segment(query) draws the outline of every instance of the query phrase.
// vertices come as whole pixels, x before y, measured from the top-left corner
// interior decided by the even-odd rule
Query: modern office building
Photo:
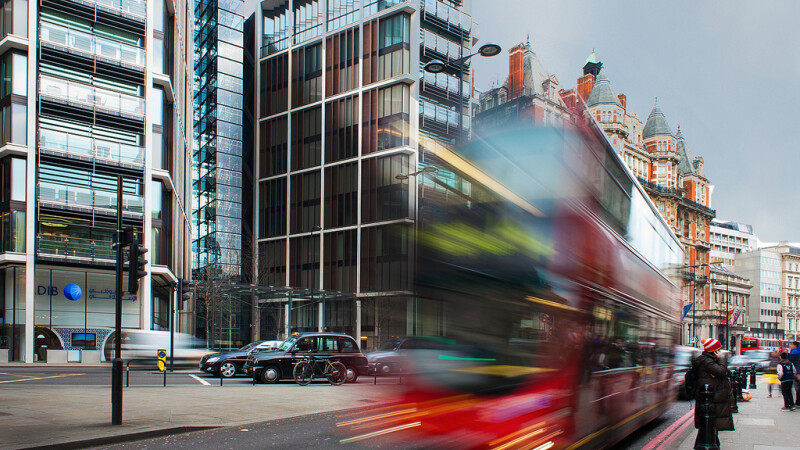
[[[256,278],[259,284],[294,289],[291,297],[260,299],[254,325],[262,338],[274,338],[292,330],[326,329],[350,333],[360,338],[364,348],[373,348],[387,336],[427,332],[416,320],[418,306],[411,290],[413,274],[413,249],[409,237],[414,228],[418,195],[435,184],[430,175],[418,170],[436,161],[426,150],[439,145],[451,146],[469,131],[470,67],[450,64],[442,74],[423,73],[423,65],[434,58],[448,62],[468,53],[474,43],[468,2],[381,0],[264,0],[251,20],[255,37],[252,57],[255,65],[254,95],[255,149],[254,177]],[[353,294],[336,300],[327,297],[336,291]],[[444,171],[435,178],[445,184],[449,175]]]
[[[749,305],[749,336],[776,339],[784,339],[785,331],[783,317],[784,303],[782,296],[782,256],[777,247],[773,247],[754,250],[737,254],[735,260],[735,272],[740,275],[751,280],[752,286]]]
[[[800,245],[796,243],[781,242],[777,247],[777,251],[781,256],[781,267],[782,303],[783,321],[786,339],[796,340],[800,339]]]
[[[683,327],[683,342],[688,342],[688,336],[713,336],[720,340],[725,348],[737,353],[733,350],[740,350],[740,338],[748,334],[749,328],[749,313],[750,293],[752,286],[749,280],[720,265],[711,265],[710,270],[709,285],[711,292],[711,300],[707,309],[698,309],[698,313],[695,317],[688,315]]]
[[[731,221],[722,221],[717,219],[713,219],[710,227],[711,241],[710,239],[711,247],[710,256],[711,260],[719,263],[730,269],[734,267],[734,261],[737,254],[745,252],[751,251],[758,247],[758,237],[754,234],[752,225]]]
[[[243,240],[251,240],[251,220],[244,214],[251,199],[249,195],[242,194],[252,192],[252,165],[243,147],[244,93],[244,17],[236,13],[242,6],[241,0],[195,0],[194,60],[195,80],[194,103],[194,134],[193,223],[192,260],[193,278],[200,287],[196,291],[194,301],[198,337],[205,338],[209,333],[208,342],[214,347],[240,347],[251,340],[250,317],[252,309],[248,301],[236,293],[219,292],[223,284],[241,282],[243,273],[242,266],[249,267],[250,252],[243,252]]]
[[[42,2],[14,0],[5,3],[0,58],[5,81],[2,85],[3,108],[0,159],[2,178],[2,246],[0,250],[0,316],[0,349],[11,360],[31,362],[49,357],[87,361],[100,360],[109,349],[115,320],[115,241],[118,175],[123,177],[122,222],[138,230],[139,240],[150,249],[148,271],[136,295],[124,294],[122,324],[125,329],[159,330],[169,326],[168,306],[173,297],[175,280],[189,275],[191,184],[190,172],[191,140],[192,45],[193,4],[183,1],[103,0],[49,0]],[[192,325],[182,320],[183,330]]]

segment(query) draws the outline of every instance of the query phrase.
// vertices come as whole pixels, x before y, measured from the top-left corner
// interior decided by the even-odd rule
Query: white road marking
[[[191,374],[188,375],[193,378],[197,381],[203,385],[208,386],[210,385],[210,383],[200,378],[195,375]]]

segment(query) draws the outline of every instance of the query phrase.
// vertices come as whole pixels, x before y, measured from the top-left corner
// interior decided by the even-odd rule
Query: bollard
[[[223,382],[224,378],[220,367],[219,374],[220,384],[221,388],[223,386]]]
[[[129,387],[129,384],[130,370],[129,366],[126,366],[126,387]]]
[[[700,427],[698,431],[698,437],[694,448],[697,450],[719,450],[717,443],[717,434],[715,420],[715,406],[713,402],[713,389],[710,384],[705,384],[701,387],[700,394],[700,400],[697,405],[701,416]]]
[[[735,393],[736,391],[736,386],[738,385],[738,381],[734,371],[731,371],[729,377],[731,385],[731,413],[738,413],[739,411],[737,397]]]
[[[747,370],[744,368],[742,368],[737,371],[738,373],[738,384],[736,392],[736,397],[737,401],[744,401],[743,394],[743,390],[747,383],[745,372]]]
[[[166,368],[163,372],[163,387],[166,387],[167,383],[167,375]]]
[[[757,389],[756,380],[756,368],[755,364],[751,364],[750,373],[750,378],[749,389]]]

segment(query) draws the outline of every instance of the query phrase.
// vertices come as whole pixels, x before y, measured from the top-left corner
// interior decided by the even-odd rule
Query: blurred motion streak
[[[413,336],[394,338],[378,357],[373,357],[375,375],[402,375],[402,382],[393,393],[394,408],[369,409],[338,423],[343,443],[357,441],[383,446],[388,438],[394,445],[421,448],[526,448],[609,447],[668,409],[675,396],[673,351],[678,334],[679,300],[678,279],[684,248],[592,118],[577,112],[573,121],[557,127],[536,127],[511,123],[475,138],[456,150],[423,137],[424,165],[437,168],[419,186],[418,213],[414,236],[415,261],[414,298],[407,311],[414,317]]]

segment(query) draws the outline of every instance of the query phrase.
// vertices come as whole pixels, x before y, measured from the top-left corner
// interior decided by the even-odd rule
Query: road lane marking
[[[86,375],[82,373],[76,374],[65,374],[50,376],[29,378],[16,380],[12,380],[0,381],[0,383],[9,383],[29,381],[36,380],[48,379],[64,377],[77,376]]]
[[[678,437],[682,435],[689,426],[694,425],[694,420],[688,420],[679,428],[660,445],[656,450],[664,450],[672,448],[672,444]]]
[[[693,409],[677,420],[659,434],[646,445],[641,450],[651,450],[655,449],[663,442],[675,432],[675,430],[679,428],[692,418],[693,418],[694,414],[694,409]]]
[[[200,378],[195,375],[191,374],[188,375],[193,378],[197,381],[206,386],[210,386],[210,383]]]

